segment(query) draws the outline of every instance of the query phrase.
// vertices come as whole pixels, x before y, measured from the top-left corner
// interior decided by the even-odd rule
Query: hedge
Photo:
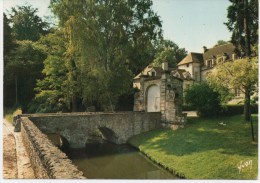
[[[244,105],[222,105],[223,111],[222,109],[221,115],[227,116],[231,116],[236,115],[243,114],[244,110]],[[258,114],[258,104],[252,104],[251,107],[251,113],[254,114]],[[183,105],[183,111],[196,111],[196,110],[193,106],[187,105]]]
[[[223,105],[222,115],[226,116],[230,116],[234,115],[243,114],[244,110],[244,105]],[[257,114],[258,112],[258,104],[254,104],[252,105],[251,106],[251,113],[253,114]]]

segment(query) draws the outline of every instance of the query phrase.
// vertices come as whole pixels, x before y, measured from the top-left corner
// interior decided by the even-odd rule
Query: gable
[[[191,63],[203,63],[203,54],[199,53],[190,52],[182,61],[177,64],[177,66],[178,66]]]

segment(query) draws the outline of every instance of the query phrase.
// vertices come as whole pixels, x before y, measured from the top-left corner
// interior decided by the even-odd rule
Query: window
[[[148,72],[148,75],[154,77],[156,76],[156,72],[153,70],[152,70]]]
[[[207,63],[207,67],[213,67],[213,60],[211,59],[212,60],[208,60]]]
[[[188,67],[189,67],[189,64],[185,65]]]
[[[207,66],[210,67],[211,67],[211,63],[212,65],[211,60],[208,60]]]

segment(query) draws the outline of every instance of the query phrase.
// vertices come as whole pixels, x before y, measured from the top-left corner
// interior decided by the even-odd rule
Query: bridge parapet
[[[82,172],[77,169],[67,157],[67,156],[51,143],[47,136],[40,131],[33,123],[33,122],[28,119],[28,117],[22,117],[18,120],[21,120],[21,132],[24,144],[26,148],[27,152],[30,157],[30,159],[36,178],[58,179],[75,178],[80,179],[85,178]]]
[[[99,129],[102,133],[106,140],[118,144],[123,144],[127,142],[129,138],[135,135],[151,130],[160,128],[161,124],[160,113],[129,112],[128,113],[122,112],[124,113],[107,113],[81,114],[61,115],[37,116],[33,116],[29,117],[40,130],[45,133],[57,133],[66,138],[72,148],[80,148],[84,147],[90,136],[89,136],[94,130]]]

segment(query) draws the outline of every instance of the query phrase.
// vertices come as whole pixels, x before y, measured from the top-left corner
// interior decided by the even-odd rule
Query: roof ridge
[[[191,55],[192,53],[195,54],[204,54],[202,53],[194,52],[190,52]]]

